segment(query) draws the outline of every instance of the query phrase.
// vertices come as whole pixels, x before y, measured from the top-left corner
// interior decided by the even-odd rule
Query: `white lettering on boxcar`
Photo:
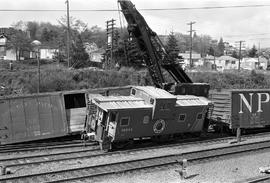
[[[265,103],[269,102],[270,96],[269,98],[269,93],[258,93],[258,111],[256,112],[263,112],[261,108],[261,104],[264,103]],[[265,95],[266,97],[266,98],[263,102],[262,99],[262,95]]]
[[[240,94],[240,109],[239,113],[243,113],[243,102],[244,102],[251,114],[252,110],[252,99],[253,93],[249,93],[250,97],[250,105],[249,103],[245,97],[244,94],[240,93],[239,96]]]
[[[241,93],[239,94],[240,98],[240,109],[239,113],[243,113],[243,103],[245,104],[250,113],[252,113],[252,109],[253,103],[252,104],[253,98],[253,94],[255,93],[249,93],[249,99],[250,103],[245,97],[244,94]],[[269,93],[257,93],[258,99],[258,108],[257,112],[263,112],[262,108],[262,104],[264,103],[268,103],[270,101],[270,97]],[[267,97],[263,100],[262,101],[262,96],[263,96]]]

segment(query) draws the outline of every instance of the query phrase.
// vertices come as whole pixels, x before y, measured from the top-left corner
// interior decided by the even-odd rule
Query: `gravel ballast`
[[[129,173],[118,175],[113,176],[109,176],[104,179],[96,180],[96,182],[103,183],[127,183],[125,182],[134,183],[197,183],[233,183],[233,182],[262,175],[259,171],[259,167],[263,167],[270,166],[270,150],[263,152],[258,152],[254,154],[238,156],[238,157],[207,162],[205,163],[193,165],[188,166],[187,171],[189,179],[181,180],[179,174],[174,170],[181,169],[177,166],[166,169],[154,169],[150,171],[144,171],[136,173]]]

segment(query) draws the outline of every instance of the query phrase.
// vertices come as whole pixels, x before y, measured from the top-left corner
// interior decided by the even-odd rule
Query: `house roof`
[[[183,57],[185,59],[189,59],[190,58],[190,54],[188,53],[179,53],[178,55]],[[192,53],[192,59],[201,59],[201,55],[196,53]]]
[[[214,60],[215,59],[214,56],[210,55],[207,55],[207,56],[203,58],[209,60]]]
[[[225,60],[236,61],[237,59],[227,55],[224,55],[219,57],[218,56],[217,60]]]
[[[258,62],[258,58],[253,58],[245,57],[247,58],[243,58],[242,61],[243,62]]]

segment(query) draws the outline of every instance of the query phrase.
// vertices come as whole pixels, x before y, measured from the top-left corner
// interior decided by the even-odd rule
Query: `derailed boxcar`
[[[214,121],[216,129],[222,127],[228,127],[231,131],[231,129],[242,128],[263,128],[270,125],[270,89],[232,89],[230,90],[217,90],[211,91],[209,99],[214,103],[214,108],[210,118]]]
[[[90,93],[94,94],[95,93],[107,96],[110,95],[129,95],[131,87],[132,86],[126,86],[124,87],[113,87],[107,88],[93,89],[83,90],[65,91],[61,92],[63,95],[64,99],[64,103],[66,111],[67,121],[70,133],[80,133],[84,130],[84,126],[86,113],[86,105],[87,99],[85,95],[86,93]]]
[[[63,136],[68,134],[68,127],[66,121],[66,116],[63,99],[61,93],[56,93],[52,94],[44,94],[34,95],[15,97],[0,98],[0,144],[5,144],[35,140]]]
[[[200,132],[202,131],[204,119],[207,112],[209,102],[205,97],[187,96],[176,96],[169,93],[164,90],[152,87],[132,87],[130,96],[113,96],[89,95],[88,112],[88,117],[86,123],[86,128],[92,138],[100,143],[102,149],[110,149],[111,145],[122,141],[126,141],[141,138],[171,135],[189,132]]]

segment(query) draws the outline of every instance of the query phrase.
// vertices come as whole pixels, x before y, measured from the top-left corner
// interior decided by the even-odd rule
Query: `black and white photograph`
[[[0,183],[260,183],[270,182],[270,1],[262,0],[135,0],[0,0],[0,170]]]

